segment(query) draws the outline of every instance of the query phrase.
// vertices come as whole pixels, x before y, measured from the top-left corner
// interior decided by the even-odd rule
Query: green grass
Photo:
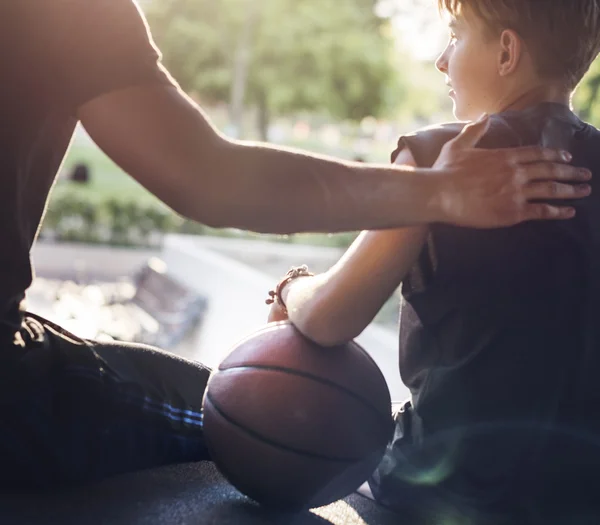
[[[160,205],[160,201],[121,169],[95,145],[76,143],[72,146],[64,163],[62,172],[68,174],[72,171],[74,165],[80,162],[84,162],[90,167],[91,177],[90,183],[86,185],[75,184],[64,178],[59,179],[54,189],[53,196],[59,195],[63,192],[75,190],[92,199],[103,200],[114,198],[122,200],[135,200],[144,204],[149,203]]]
[[[352,148],[349,143],[333,149],[317,139],[314,138],[307,141],[293,141],[285,145],[293,148],[300,149],[320,154],[351,160],[358,154]],[[390,161],[390,155],[394,148],[387,144],[373,144],[367,153],[361,155],[366,162],[382,163],[386,163]]]

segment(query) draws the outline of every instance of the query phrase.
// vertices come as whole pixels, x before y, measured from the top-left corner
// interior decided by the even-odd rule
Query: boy
[[[298,277],[280,290],[281,303],[272,310],[271,317],[286,315],[307,336],[326,346],[353,339],[365,328],[400,282],[404,285],[400,332],[400,372],[412,396],[396,415],[396,433],[384,459],[369,483],[375,498],[386,506],[441,520],[456,515],[479,523],[486,517],[508,517],[510,523],[524,523],[539,515],[545,524],[563,515],[570,524],[575,515],[594,511],[594,488],[600,450],[600,419],[596,406],[600,369],[598,354],[600,255],[600,205],[595,196],[577,205],[578,217],[569,224],[525,224],[501,230],[476,230],[442,225],[363,233],[340,261],[323,275]],[[451,40],[436,65],[446,78],[457,119],[473,119],[485,112],[491,114],[491,128],[478,146],[508,147],[538,145],[566,148],[574,153],[574,163],[594,171],[600,168],[600,132],[577,118],[569,109],[570,96],[600,50],[600,0],[440,0],[440,7],[450,15]],[[393,156],[394,162],[428,167],[464,125],[456,123],[426,129],[402,138]]]

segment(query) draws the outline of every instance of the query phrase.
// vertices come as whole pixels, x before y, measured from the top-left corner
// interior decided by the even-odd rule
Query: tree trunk
[[[233,130],[234,138],[243,138],[244,132],[243,127],[244,105],[247,83],[252,55],[252,40],[257,22],[259,13],[258,6],[259,2],[252,0],[247,0],[246,19],[240,33],[240,36],[235,54],[233,68],[233,74],[230,103],[230,119]]]
[[[268,141],[268,134],[270,122],[270,115],[266,93],[264,89],[261,89],[258,94],[258,101],[257,99],[258,107],[258,120],[257,125],[260,135],[260,141]]]

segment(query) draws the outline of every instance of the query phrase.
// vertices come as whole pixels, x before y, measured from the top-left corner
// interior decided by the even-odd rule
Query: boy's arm
[[[355,163],[264,144],[228,140],[215,130],[200,108],[175,86],[134,87],[105,95],[83,105],[78,113],[84,126],[93,139],[112,159],[141,184],[183,216],[214,227],[231,227],[266,233],[291,233],[303,231],[323,231],[330,232],[388,228],[428,222],[438,216],[432,205],[435,194],[442,191],[444,170],[427,180],[420,173],[387,164],[375,165]]]
[[[283,290],[282,295],[287,307],[289,320],[308,338],[324,346],[331,346],[352,340],[367,327],[404,278],[420,253],[428,232],[427,225],[384,231],[367,231],[362,233],[338,262],[328,272],[312,277],[302,277],[290,282]],[[395,163],[410,166],[417,166],[409,149],[403,149],[396,158]]]

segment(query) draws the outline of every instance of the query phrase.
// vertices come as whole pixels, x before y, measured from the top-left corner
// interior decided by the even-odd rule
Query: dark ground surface
[[[125,475],[88,486],[35,494],[0,494],[0,525],[9,525],[229,525],[400,525],[404,520],[378,507],[369,500],[357,495],[316,510],[292,515],[276,514],[263,509],[239,493],[227,483],[210,463],[195,463],[168,467]]]

